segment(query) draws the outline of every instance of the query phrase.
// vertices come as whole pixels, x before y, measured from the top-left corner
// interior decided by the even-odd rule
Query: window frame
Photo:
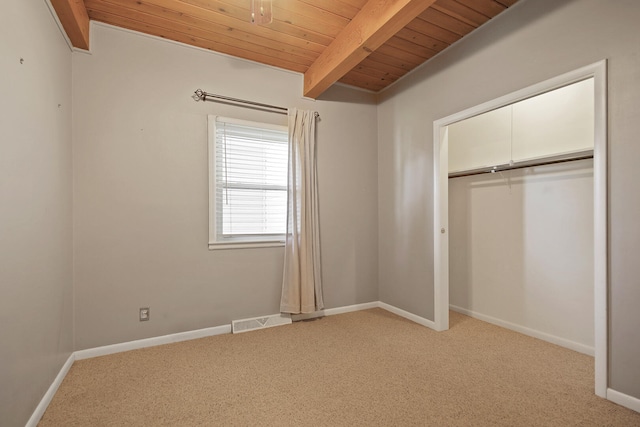
[[[208,115],[207,118],[208,125],[207,129],[208,147],[208,177],[209,199],[209,235],[208,246],[209,250],[251,248],[274,247],[280,247],[284,246],[286,233],[276,235],[272,234],[263,236],[257,235],[244,235],[241,237],[231,237],[220,239],[217,231],[222,227],[222,210],[218,210],[216,194],[216,172],[217,168],[216,141],[217,125],[218,121],[234,124],[264,129],[281,131],[288,133],[287,126],[245,120],[215,115]]]

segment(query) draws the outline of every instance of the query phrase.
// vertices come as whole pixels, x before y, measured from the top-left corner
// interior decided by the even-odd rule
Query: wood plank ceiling
[[[336,81],[375,92],[380,91],[435,55],[513,5],[516,0],[273,0],[273,22],[266,25],[252,25],[250,17],[250,0],[84,0],[84,9],[82,0],[50,0],[74,46],[84,49],[89,47],[88,19],[101,22],[305,74],[305,95],[315,98]]]

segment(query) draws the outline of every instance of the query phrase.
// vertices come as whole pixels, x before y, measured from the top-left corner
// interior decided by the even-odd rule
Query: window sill
[[[270,247],[285,247],[285,241],[269,241],[265,242],[226,242],[208,243],[208,250],[217,250],[240,249],[267,248]]]

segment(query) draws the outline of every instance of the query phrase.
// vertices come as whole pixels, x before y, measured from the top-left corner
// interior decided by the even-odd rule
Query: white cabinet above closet
[[[587,150],[592,150],[594,142],[594,92],[593,79],[587,79],[453,124],[448,127],[448,139],[449,173],[474,170],[573,153],[583,153]]]
[[[593,79],[589,79],[548,92],[541,95],[524,100],[512,105],[513,123],[513,161],[520,161],[592,149],[594,144],[594,90]]]
[[[461,121],[449,126],[449,172],[466,170],[508,163],[511,159],[511,105]]]

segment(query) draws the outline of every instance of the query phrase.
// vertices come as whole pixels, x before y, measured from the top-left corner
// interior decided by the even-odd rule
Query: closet
[[[593,151],[594,141],[594,79],[587,79],[453,124],[448,126],[449,195],[449,298],[452,309],[558,343],[588,354],[593,354],[594,342],[594,217]]]

